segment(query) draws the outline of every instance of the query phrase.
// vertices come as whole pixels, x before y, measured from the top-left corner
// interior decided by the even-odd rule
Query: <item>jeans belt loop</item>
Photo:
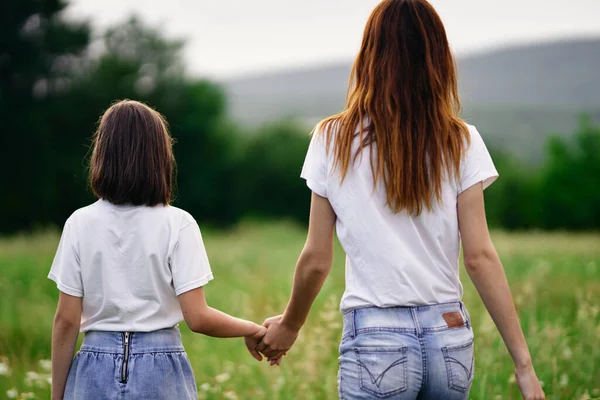
[[[466,311],[466,307],[462,301],[459,302],[460,308],[465,317],[465,323],[467,328],[470,329],[471,325],[470,321],[470,317],[467,310]]]

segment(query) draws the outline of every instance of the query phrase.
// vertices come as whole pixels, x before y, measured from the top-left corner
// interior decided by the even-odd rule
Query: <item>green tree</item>
[[[225,131],[225,99],[221,88],[205,80],[192,78],[186,75],[181,54],[183,41],[165,39],[159,31],[133,18],[110,29],[93,43],[93,48],[102,50],[86,52],[89,42],[88,25],[64,25],[58,15],[65,5],[59,2],[35,2],[26,0],[22,3],[31,5],[31,9],[21,10],[18,4],[0,17],[9,38],[3,37],[4,44],[0,59],[1,82],[0,101],[3,122],[0,137],[3,149],[2,168],[7,174],[0,205],[5,210],[0,219],[0,228],[5,232],[29,228],[35,224],[62,224],[70,213],[94,200],[87,184],[87,156],[91,137],[102,112],[115,100],[129,98],[143,101],[154,107],[166,116],[176,142],[175,151],[180,169],[179,190],[176,202],[199,218],[219,222],[233,220],[226,203],[220,199],[224,186],[229,185],[227,173],[231,171],[232,135]]]
[[[548,143],[548,161],[541,173],[541,188],[540,196],[543,213],[543,228],[554,229],[600,229],[600,128],[594,127],[588,119],[584,118],[574,137],[574,141],[570,142],[557,136],[552,137]]]
[[[538,227],[540,209],[537,201],[538,193],[538,185],[536,171],[526,166],[519,160],[509,154],[500,152],[492,152],[492,157],[500,178],[485,192],[486,212],[489,225],[495,227],[500,227],[511,230],[528,229]]]
[[[51,222],[57,210],[59,194],[57,183],[61,178],[54,167],[65,154],[57,147],[54,139],[61,133],[57,129],[56,120],[49,110],[54,106],[62,103],[71,83],[70,74],[81,62],[82,55],[89,42],[89,28],[87,23],[66,22],[61,16],[67,2],[59,0],[21,0],[1,2],[0,7],[0,121],[0,147],[2,151],[0,162],[3,189],[0,198],[0,207],[3,211],[0,220],[0,231],[7,232],[30,227],[37,223]]]
[[[219,222],[230,219],[219,196],[220,186],[224,184],[231,143],[230,136],[224,135],[222,127],[225,123],[225,98],[221,88],[205,80],[191,78],[186,75],[182,57],[183,41],[165,39],[157,29],[144,25],[137,17],[131,19],[108,30],[97,45],[105,50],[98,58],[89,60],[85,68],[79,72],[70,97],[71,106],[54,112],[62,114],[65,125],[64,130],[76,136],[63,138],[81,150],[72,149],[74,156],[64,167],[66,171],[79,171],[79,176],[72,175],[68,187],[73,197],[63,200],[60,219],[64,219],[74,209],[90,201],[90,195],[86,188],[85,170],[81,168],[81,160],[85,154],[84,150],[100,113],[116,99],[129,98],[146,102],[165,115],[170,125],[170,129],[175,141],[175,152],[179,171],[176,204],[191,212],[198,218]]]
[[[237,176],[237,182],[235,190],[240,201],[240,214],[253,214],[258,216],[281,217],[289,217],[301,221],[308,221],[310,193],[300,175],[301,170],[309,142],[307,130],[292,122],[286,121],[282,121],[262,126],[258,132],[250,138],[245,148]]]

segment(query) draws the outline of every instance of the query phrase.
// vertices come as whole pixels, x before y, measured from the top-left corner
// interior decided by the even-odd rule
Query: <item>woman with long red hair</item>
[[[361,48],[354,64],[345,111],[325,120],[315,129],[302,173],[312,193],[309,230],[306,244],[297,263],[292,294],[284,315],[264,321],[269,330],[256,349],[276,363],[292,345],[331,267],[334,229],[346,253],[346,289],[341,302],[344,324],[340,353],[339,390],[341,399],[467,399],[474,374],[472,321],[462,300],[463,289],[459,277],[459,257],[461,238],[466,270],[498,328],[514,362],[517,382],[525,399],[544,399],[518,319],[502,265],[490,238],[486,222],[483,191],[499,176],[479,132],[461,119],[455,65],[442,21],[432,6],[425,0],[384,0],[374,10],[367,24]]]

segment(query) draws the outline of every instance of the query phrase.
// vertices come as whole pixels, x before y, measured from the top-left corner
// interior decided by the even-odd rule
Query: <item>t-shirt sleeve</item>
[[[476,184],[483,183],[483,189],[489,187],[498,177],[498,173],[494,165],[493,161],[481,136],[475,127],[469,126],[470,136],[470,145],[466,153],[461,170],[461,176],[458,194],[459,194]]]
[[[54,258],[48,278],[55,282],[60,291],[69,295],[77,297],[83,297],[84,293],[81,275],[81,269],[79,253],[79,248],[77,231],[75,223],[72,217],[65,223],[56,254]]]
[[[177,296],[194,289],[205,286],[213,277],[208,258],[198,224],[193,219],[179,231],[179,239],[173,251],[171,259],[171,270],[174,289]]]
[[[327,154],[325,134],[319,131],[318,126],[314,132],[311,139],[301,174],[301,177],[306,180],[307,186],[314,192],[320,196],[327,197],[327,180],[328,176],[327,159]]]

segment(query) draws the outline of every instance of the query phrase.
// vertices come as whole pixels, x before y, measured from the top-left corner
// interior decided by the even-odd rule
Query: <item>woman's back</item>
[[[467,400],[473,377],[473,335],[470,318],[463,303],[458,271],[459,244],[462,237],[466,269],[499,328],[517,367],[517,379],[524,395],[543,399],[543,393],[535,375],[501,264],[490,238],[485,218],[483,191],[498,175],[478,131],[461,120],[455,63],[441,18],[427,0],[382,0],[369,17],[360,49],[353,66],[345,109],[339,114],[328,118],[317,128],[308,151],[302,174],[312,192],[308,237],[297,264],[290,301],[280,321],[273,321],[260,349],[269,357],[278,358],[289,349],[332,265],[334,227],[347,254],[346,289],[341,306],[345,313],[340,351],[339,394],[343,400],[386,398],[401,400],[428,399]]]
[[[460,181],[446,177],[442,182],[442,201],[434,204],[431,210],[424,210],[418,215],[405,212],[394,212],[388,207],[385,187],[380,181],[374,188],[371,155],[375,153],[368,147],[363,148],[342,182],[340,178],[339,170],[335,168],[331,150],[334,144],[326,145],[327,136],[322,132],[316,131],[310,146],[302,174],[313,191],[329,200],[337,216],[337,235],[347,255],[346,272],[346,289],[341,306],[342,311],[371,306],[384,307],[425,305],[461,301],[462,289],[458,272],[460,245],[457,211],[457,196],[463,190],[482,180],[487,188],[498,176],[484,143],[475,127],[469,125],[470,143],[462,162]],[[353,154],[358,149],[358,135],[354,141]]]

